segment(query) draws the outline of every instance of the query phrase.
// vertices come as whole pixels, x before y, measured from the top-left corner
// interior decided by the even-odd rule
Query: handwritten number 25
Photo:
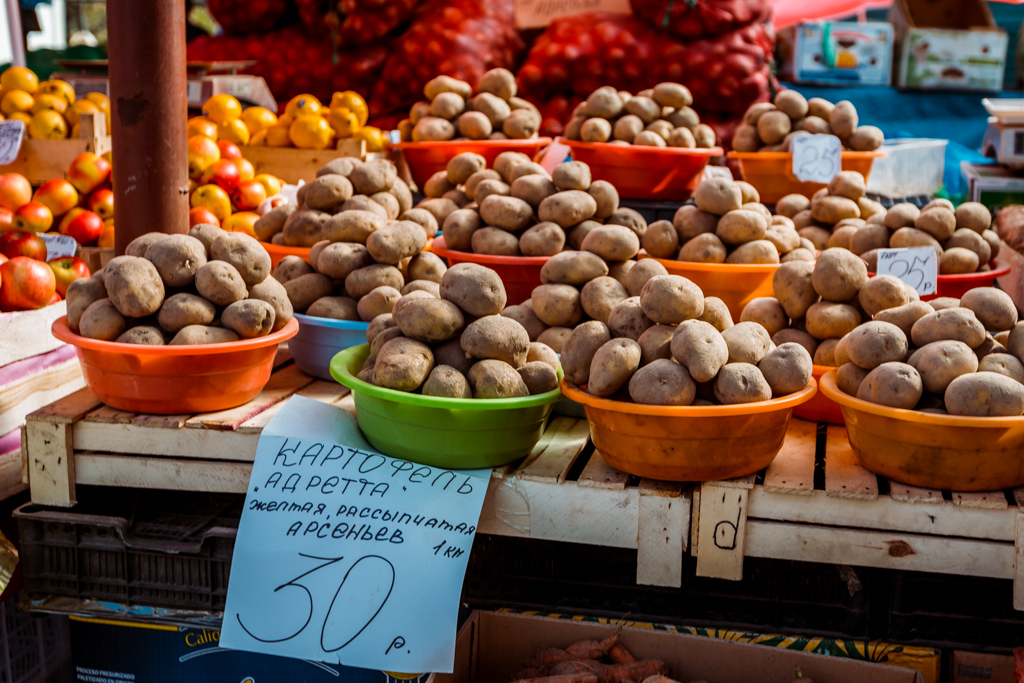
[[[333,652],[341,649],[349,644],[368,627],[384,607],[393,589],[395,574],[393,565],[383,557],[371,555],[359,559],[349,568],[335,593],[323,622],[320,639],[321,648],[326,652]],[[306,617],[301,627],[293,633],[276,638],[258,636],[243,622],[240,614],[236,614],[236,619],[243,630],[252,638],[262,643],[276,643],[288,641],[300,635],[309,625],[314,615],[316,603],[313,593],[301,580],[313,573],[343,561],[344,557],[328,558],[299,553],[301,557],[324,562],[276,587],[274,593],[290,588],[299,589],[306,595]],[[355,596],[352,592],[368,584],[376,584],[377,590],[369,595],[359,605],[362,609],[353,611],[373,611],[363,623],[343,623],[341,635],[328,632],[335,606],[343,606]],[[342,643],[328,648],[325,641],[332,635],[332,641]],[[357,583],[349,583],[349,579],[355,571]],[[368,576],[374,577],[374,581],[358,581]]]
[[[803,162],[800,168],[801,175],[809,175],[813,173],[820,175],[831,177],[836,174],[835,161],[831,157],[821,154],[821,150],[814,146],[805,147]]]

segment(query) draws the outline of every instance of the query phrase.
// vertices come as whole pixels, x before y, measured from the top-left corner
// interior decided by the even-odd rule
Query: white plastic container
[[[886,152],[886,156],[875,160],[867,185],[867,192],[891,198],[901,198],[933,194],[943,187],[943,180],[945,149],[948,141],[943,139],[904,138],[886,140],[881,150]]]

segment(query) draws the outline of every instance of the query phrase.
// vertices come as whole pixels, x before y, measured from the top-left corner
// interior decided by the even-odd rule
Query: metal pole
[[[17,66],[26,66],[25,46],[20,17],[20,10],[18,0],[6,0],[6,8],[12,51],[12,65]]]
[[[109,75],[112,125],[113,180],[117,209],[115,251],[121,255],[130,241],[146,232],[183,233],[188,231],[188,186],[186,140],[187,111],[184,3],[179,0],[107,0]]]

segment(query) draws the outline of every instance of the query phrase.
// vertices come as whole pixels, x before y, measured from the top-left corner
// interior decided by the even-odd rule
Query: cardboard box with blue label
[[[325,664],[318,662],[230,650],[219,647],[220,630],[210,628],[202,629],[128,623],[72,617],[70,627],[75,680],[80,683],[238,683],[395,683],[407,681],[418,683],[426,680],[426,675],[391,674],[379,671]]]
[[[893,26],[886,22],[803,22],[780,31],[778,45],[782,79],[798,83],[888,85],[891,81],[894,34]]]

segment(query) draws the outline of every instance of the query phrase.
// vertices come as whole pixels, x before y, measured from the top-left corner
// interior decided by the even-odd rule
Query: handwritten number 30
[[[320,636],[320,645],[324,652],[335,652],[347,646],[369,626],[384,607],[394,587],[395,572],[392,563],[381,556],[371,555],[359,559],[349,568],[337,589],[325,616]],[[307,616],[302,626],[292,634],[279,638],[264,638],[256,635],[243,623],[240,615],[236,614],[236,619],[243,630],[256,641],[267,643],[277,643],[290,640],[298,636],[308,627],[315,610],[313,593],[300,581],[308,575],[343,561],[344,557],[330,558],[318,557],[300,553],[301,557],[324,562],[274,589],[275,593],[287,588],[301,589],[307,597]],[[363,624],[341,624],[343,629],[340,635],[327,633],[336,604],[341,609],[355,602],[352,592],[366,585],[376,585],[378,589],[360,601],[366,611],[374,610]],[[330,635],[333,642],[343,641],[339,645],[328,647],[327,641]],[[359,580],[349,583],[349,578],[355,571]]]

